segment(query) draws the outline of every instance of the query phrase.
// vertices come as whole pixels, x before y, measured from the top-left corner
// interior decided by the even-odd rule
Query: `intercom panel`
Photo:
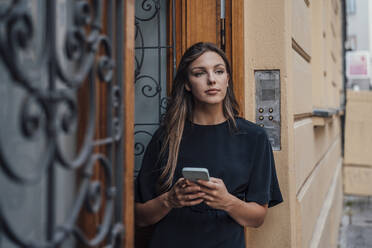
[[[273,150],[281,150],[281,126],[280,103],[280,70],[260,70],[255,72],[256,96],[256,123],[265,129],[269,137]]]

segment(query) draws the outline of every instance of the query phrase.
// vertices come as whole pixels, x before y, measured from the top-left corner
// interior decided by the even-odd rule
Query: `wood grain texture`
[[[124,125],[123,130],[123,136],[124,144],[123,148],[124,170],[124,197],[123,195],[124,218],[123,222],[125,227],[124,246],[126,248],[134,248],[134,166],[134,91],[134,59],[135,53],[134,49],[135,33],[135,29],[134,25],[135,21],[135,4],[134,0],[126,0],[124,6],[124,28],[125,32],[124,41],[124,67],[123,97],[123,102],[124,110],[123,121]]]
[[[244,0],[231,0],[231,8],[231,59],[232,71],[234,83],[234,92],[238,102],[240,106],[240,116],[244,117],[245,109],[245,86],[244,78],[245,74],[244,65],[244,12]]]
[[[216,43],[217,44],[219,40],[219,31],[218,27],[219,23],[218,21],[219,19],[217,15],[218,13],[218,9],[217,0],[202,0],[204,1],[196,0],[187,0],[186,3],[186,47],[188,47],[195,43],[200,41]]]

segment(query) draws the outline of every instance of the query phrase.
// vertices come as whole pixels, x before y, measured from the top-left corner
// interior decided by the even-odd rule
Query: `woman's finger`
[[[201,191],[209,195],[213,196],[217,196],[218,192],[216,189],[206,188],[208,187],[203,187],[202,186]]]
[[[198,184],[211,189],[216,189],[217,185],[217,184],[211,181],[199,180],[197,182]]]
[[[185,179],[181,177],[181,178],[178,179],[174,186],[178,186],[181,187],[181,186],[186,184],[186,180]]]
[[[198,199],[196,200],[184,202],[184,206],[190,206],[197,205],[204,201],[203,199]]]
[[[210,181],[214,183],[221,183],[222,181],[222,180],[218,178],[210,177]]]
[[[205,194],[206,195],[202,196],[203,199],[208,202],[212,202],[214,199],[212,196]]]
[[[192,194],[188,194],[183,196],[183,199],[186,201],[188,201],[203,197],[205,194],[206,193],[201,192],[200,193]]]
[[[185,188],[184,188],[183,192],[184,190],[184,193],[186,193],[199,192],[201,189],[201,187],[196,185],[194,186],[189,186]]]

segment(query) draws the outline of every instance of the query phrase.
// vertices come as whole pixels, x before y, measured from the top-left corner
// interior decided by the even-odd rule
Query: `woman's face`
[[[228,86],[229,76],[227,72],[225,63],[221,56],[216,53],[211,51],[207,51],[189,65],[188,72],[189,83],[185,85],[186,90],[191,92],[194,98],[196,106],[200,104],[222,104],[223,101],[226,95],[227,88]]]

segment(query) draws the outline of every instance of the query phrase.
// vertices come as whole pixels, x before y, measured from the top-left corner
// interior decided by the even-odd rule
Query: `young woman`
[[[282,198],[277,179],[271,146],[264,129],[244,119],[237,117],[238,107],[233,91],[233,85],[230,66],[225,54],[212,43],[197,43],[189,48],[182,57],[174,80],[170,99],[165,117],[161,126],[155,133],[146,150],[143,160],[142,167],[136,180],[135,209],[137,226],[155,225],[149,247],[160,248],[199,248],[216,248],[236,248],[245,247],[243,226],[258,227],[263,223],[268,208],[282,202]],[[199,180],[196,184],[181,177],[182,167],[203,167],[208,169],[211,177],[210,181]]]

